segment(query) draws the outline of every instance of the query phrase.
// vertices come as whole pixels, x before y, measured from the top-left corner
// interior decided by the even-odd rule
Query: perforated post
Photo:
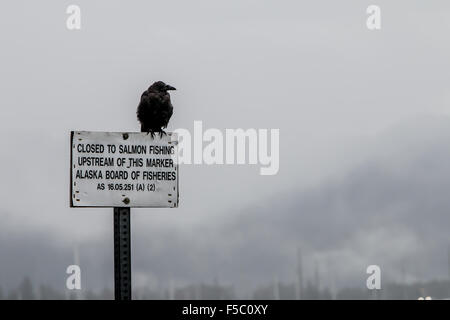
[[[126,207],[114,207],[114,264],[115,286],[115,300],[132,300],[131,285],[131,248],[130,225],[131,224],[130,217],[130,208]]]

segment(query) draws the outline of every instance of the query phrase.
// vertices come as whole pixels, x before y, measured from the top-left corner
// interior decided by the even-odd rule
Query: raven
[[[147,90],[142,93],[140,102],[137,109],[137,116],[138,120],[141,124],[141,132],[145,132],[150,133],[153,139],[155,133],[158,132],[161,138],[165,133],[162,129],[167,127],[169,121],[173,113],[173,107],[170,98],[169,90],[175,90],[177,89],[161,81],[157,81],[150,86]]]

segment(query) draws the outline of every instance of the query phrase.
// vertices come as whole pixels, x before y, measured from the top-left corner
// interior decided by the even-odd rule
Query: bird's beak
[[[169,85],[166,85],[165,88],[165,90],[169,91],[170,90],[176,90],[176,88]]]

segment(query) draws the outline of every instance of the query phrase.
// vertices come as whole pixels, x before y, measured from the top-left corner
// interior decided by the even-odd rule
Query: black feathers
[[[155,133],[159,133],[161,137],[165,133],[162,129],[167,127],[169,121],[173,113],[173,107],[170,98],[169,90],[176,90],[173,86],[167,85],[162,81],[158,81],[153,84],[141,95],[141,99],[137,111],[137,117],[141,125],[141,132],[145,132],[150,133],[153,137]]]

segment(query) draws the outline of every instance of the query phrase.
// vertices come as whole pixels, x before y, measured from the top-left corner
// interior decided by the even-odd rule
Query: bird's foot
[[[160,130],[162,131],[159,131],[159,135],[161,139],[164,135],[168,135],[167,134],[164,130]]]
[[[155,135],[155,133],[153,131],[149,131],[148,130],[147,135],[150,134],[153,140]]]

